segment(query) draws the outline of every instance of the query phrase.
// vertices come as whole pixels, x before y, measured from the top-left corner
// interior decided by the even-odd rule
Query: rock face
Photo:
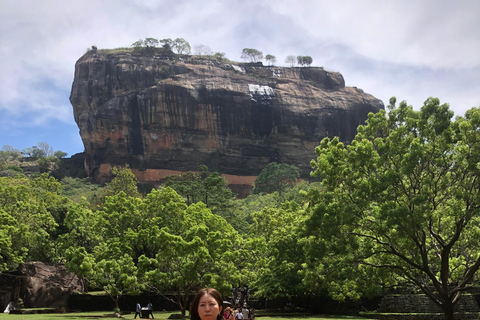
[[[24,277],[22,286],[25,305],[27,307],[35,307],[66,308],[68,305],[68,298],[71,292],[83,292],[84,290],[82,283],[74,273],[67,271],[65,265],[57,265],[40,262],[30,262],[24,265]]]
[[[112,166],[129,164],[140,181],[159,181],[168,174],[197,170],[199,165],[204,164],[211,170],[225,174],[229,183],[251,185],[262,169],[271,161],[291,164],[301,168],[304,176],[308,176],[311,169],[309,163],[314,157],[314,149],[324,137],[338,136],[347,143],[354,138],[357,126],[364,123],[369,112],[377,112],[385,107],[381,101],[357,88],[346,87],[342,74],[315,67],[290,68],[266,66],[260,64],[233,64],[198,58],[189,58],[173,61],[161,56],[136,55],[128,52],[113,54],[100,51],[89,51],[77,61],[70,99],[85,148],[85,166],[93,180],[100,183],[108,179]]]

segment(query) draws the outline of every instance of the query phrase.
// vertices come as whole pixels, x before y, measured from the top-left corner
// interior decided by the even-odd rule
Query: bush
[[[7,170],[11,170],[16,172],[23,173],[23,169],[22,169],[19,167],[15,165],[8,165],[7,168]]]

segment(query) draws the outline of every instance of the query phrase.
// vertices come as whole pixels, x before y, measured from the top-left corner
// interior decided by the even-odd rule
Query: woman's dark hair
[[[190,320],[201,320],[198,312],[198,308],[200,300],[204,295],[208,294],[212,296],[216,301],[219,307],[220,311],[219,315],[217,316],[217,320],[223,320],[223,300],[222,296],[216,289],[212,288],[203,288],[198,291],[193,300],[192,304],[190,308]]]

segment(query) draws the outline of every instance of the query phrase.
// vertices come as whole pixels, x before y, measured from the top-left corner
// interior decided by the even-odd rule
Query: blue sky
[[[9,145],[21,150],[45,141],[56,150],[61,150],[71,155],[84,151],[69,99],[75,63],[92,45],[102,48],[128,47],[135,41],[149,37],[160,39],[182,37],[192,45],[202,44],[217,52],[225,52],[228,59],[240,61],[242,48],[254,48],[277,57],[277,65],[285,65],[284,60],[287,55],[312,55],[314,65],[342,73],[348,86],[356,86],[388,103],[389,97],[396,96],[398,101],[404,100],[418,109],[429,96],[439,97],[442,103],[449,103],[456,115],[463,115],[470,107],[480,107],[480,1],[421,0],[415,1],[393,0],[255,0],[56,0],[1,0],[0,25],[0,146]]]

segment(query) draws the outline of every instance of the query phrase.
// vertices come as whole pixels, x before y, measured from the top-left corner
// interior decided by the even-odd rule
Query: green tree
[[[135,259],[143,255],[148,258],[155,258],[156,255],[163,250],[164,246],[159,240],[161,228],[167,228],[172,234],[182,234],[188,227],[185,223],[185,213],[187,206],[182,197],[171,188],[165,187],[158,190],[154,190],[147,195],[139,209],[141,217],[137,228],[129,230],[124,237],[124,241],[128,243]]]
[[[256,49],[250,48],[245,48],[242,50],[241,59],[254,63],[263,60],[263,53],[260,51]]]
[[[116,310],[120,310],[119,305],[119,298],[124,294],[129,294],[133,295],[141,293],[141,287],[138,282],[136,276],[137,268],[131,256],[126,254],[118,258],[103,259],[94,263],[93,270],[92,283],[94,286],[101,287],[112,299],[115,302]]]
[[[62,252],[66,252],[70,248],[83,248],[89,252],[93,252],[94,248],[102,242],[102,230],[103,226],[101,221],[98,219],[102,216],[94,212],[89,208],[90,204],[84,201],[82,202],[72,204],[66,214],[63,224],[65,228],[65,232],[60,237],[59,242],[59,246]]]
[[[415,111],[403,101],[397,108],[394,97],[390,101],[388,116],[382,109],[378,114],[369,114],[366,126],[359,126],[357,135],[348,148],[336,138],[332,139],[325,138],[316,149],[317,160],[312,162],[313,175],[321,178],[324,192],[311,193],[310,211],[311,216],[306,225],[310,235],[317,240],[315,245],[338,253],[347,252],[350,261],[360,263],[360,269],[375,270],[374,276],[381,279],[387,284],[413,284],[441,307],[447,320],[454,319],[454,308],[463,292],[468,291],[477,277],[480,261],[477,247],[480,230],[480,189],[478,185],[480,178],[480,141],[477,134],[480,129],[480,110],[475,108],[466,112],[465,116],[452,121],[453,113],[447,104],[441,105],[438,99],[432,98],[427,99],[420,111]],[[317,260],[308,263],[313,268],[318,268]]]
[[[92,255],[87,252],[84,247],[69,247],[65,253],[65,265],[71,273],[73,271],[82,282],[84,291],[88,292],[89,285],[88,284],[89,280],[93,278],[94,272],[95,261]]]
[[[103,259],[108,259],[126,254],[134,256],[131,242],[127,240],[131,239],[131,233],[136,233],[142,221],[143,215],[141,210],[142,204],[142,199],[127,196],[123,191],[113,196],[109,196],[105,198],[105,202],[102,210],[97,211],[98,220],[101,225],[102,242],[95,248],[96,252],[95,256],[96,260]]]
[[[161,43],[163,48],[167,50],[172,50],[173,46],[173,40],[169,38],[164,39],[160,40],[160,44]]]
[[[25,231],[26,227],[25,225],[19,225],[18,221],[4,210],[0,208],[0,274],[8,270],[11,270],[23,262],[27,255],[28,250],[25,246],[19,245],[16,242],[18,235]]]
[[[302,66],[309,66],[311,65],[313,61],[312,57],[308,56],[297,56],[297,63]]]
[[[132,44],[131,46],[135,49],[140,49],[144,47],[144,40],[141,39],[133,43]]]
[[[62,194],[77,203],[83,202],[82,197],[83,197],[91,204],[95,202],[98,198],[98,194],[102,191],[102,187],[99,185],[91,183],[90,178],[74,178],[67,176],[60,180],[62,187]]]
[[[114,177],[111,182],[107,184],[107,185],[103,191],[103,197],[115,195],[122,191],[128,196],[135,197],[141,197],[137,186],[138,180],[132,172],[127,165],[126,167],[115,167],[111,170]]]
[[[155,238],[163,249],[152,260],[144,256],[139,258],[139,276],[150,289],[162,295],[167,299],[177,304],[184,315],[186,310],[190,295],[201,287],[212,286],[223,292],[229,291],[233,285],[239,284],[240,274],[236,267],[238,255],[234,245],[238,241],[236,232],[224,219],[211,213],[203,203],[190,205],[184,214],[186,230],[179,234],[170,233],[168,228],[162,228],[159,235]],[[164,293],[167,291],[176,293],[174,299]]]
[[[199,173],[189,172],[179,175],[170,176],[166,178],[164,186],[168,186],[176,190],[180,195],[184,196],[188,205],[201,201],[215,214],[217,214],[227,219],[234,219],[231,215],[234,207],[233,201],[235,196],[227,186],[227,180],[217,172],[210,172],[205,165],[199,165]]]
[[[216,60],[220,62],[224,62],[226,60],[225,53],[223,52],[215,52],[215,54],[214,55]]]
[[[145,38],[144,42],[143,40],[143,45],[147,48],[154,48],[158,46],[159,44],[159,40],[154,38],[148,37],[149,38]]]
[[[8,162],[18,160],[23,157],[21,151],[8,145],[3,145],[2,149],[0,152],[0,164],[4,164]]]
[[[301,271],[305,258],[301,236],[306,217],[305,213],[296,202],[284,202],[280,208],[267,207],[258,212],[252,214],[253,223],[250,228],[250,247],[249,257],[255,257],[251,263],[246,262],[253,275],[251,286],[255,289],[255,297],[284,298],[291,298],[295,296],[301,296],[307,293],[307,289],[302,281]],[[257,244],[252,246],[252,242]]]
[[[293,201],[302,206],[306,205],[309,199],[304,195],[312,188],[318,188],[319,183],[310,183],[306,181],[301,181],[296,184],[289,185],[281,192],[251,194],[243,199],[238,199],[235,201],[236,211],[235,215],[247,222],[251,225],[253,223],[252,216],[255,212],[258,212],[265,208],[273,208],[280,209],[285,201]],[[245,231],[242,229],[235,229],[240,232]]]
[[[265,57],[265,59],[269,65],[274,65],[274,64],[276,61],[276,57],[270,54],[267,54]]]
[[[175,50],[178,55],[184,55],[182,54],[188,55],[191,53],[191,49],[190,45],[185,39],[181,38],[177,38],[172,42],[171,46],[173,50]]]
[[[267,193],[271,193],[277,191],[281,193],[283,191],[289,186],[296,184],[300,176],[301,170],[293,165],[284,164],[280,164],[273,162],[271,162],[263,169],[257,178],[254,183],[254,189],[252,190],[252,194]]]
[[[53,262],[58,261],[59,257],[56,249],[58,236],[63,231],[62,227],[64,217],[70,203],[67,198],[63,197],[60,192],[61,187],[57,180],[47,175],[49,174],[43,174],[33,179],[30,179],[24,176],[18,176],[14,178],[8,177],[0,178],[0,210],[3,210],[7,215],[4,216],[8,230],[16,230],[19,232],[7,233],[12,236],[12,252],[24,261],[32,261],[39,260],[47,262]]]
[[[39,166],[40,172],[51,172],[57,169],[61,158],[67,156],[67,153],[60,151],[55,151],[48,143],[44,142],[39,142],[37,145],[30,148],[26,148],[22,150],[22,154],[30,160],[33,161],[37,161]]]

